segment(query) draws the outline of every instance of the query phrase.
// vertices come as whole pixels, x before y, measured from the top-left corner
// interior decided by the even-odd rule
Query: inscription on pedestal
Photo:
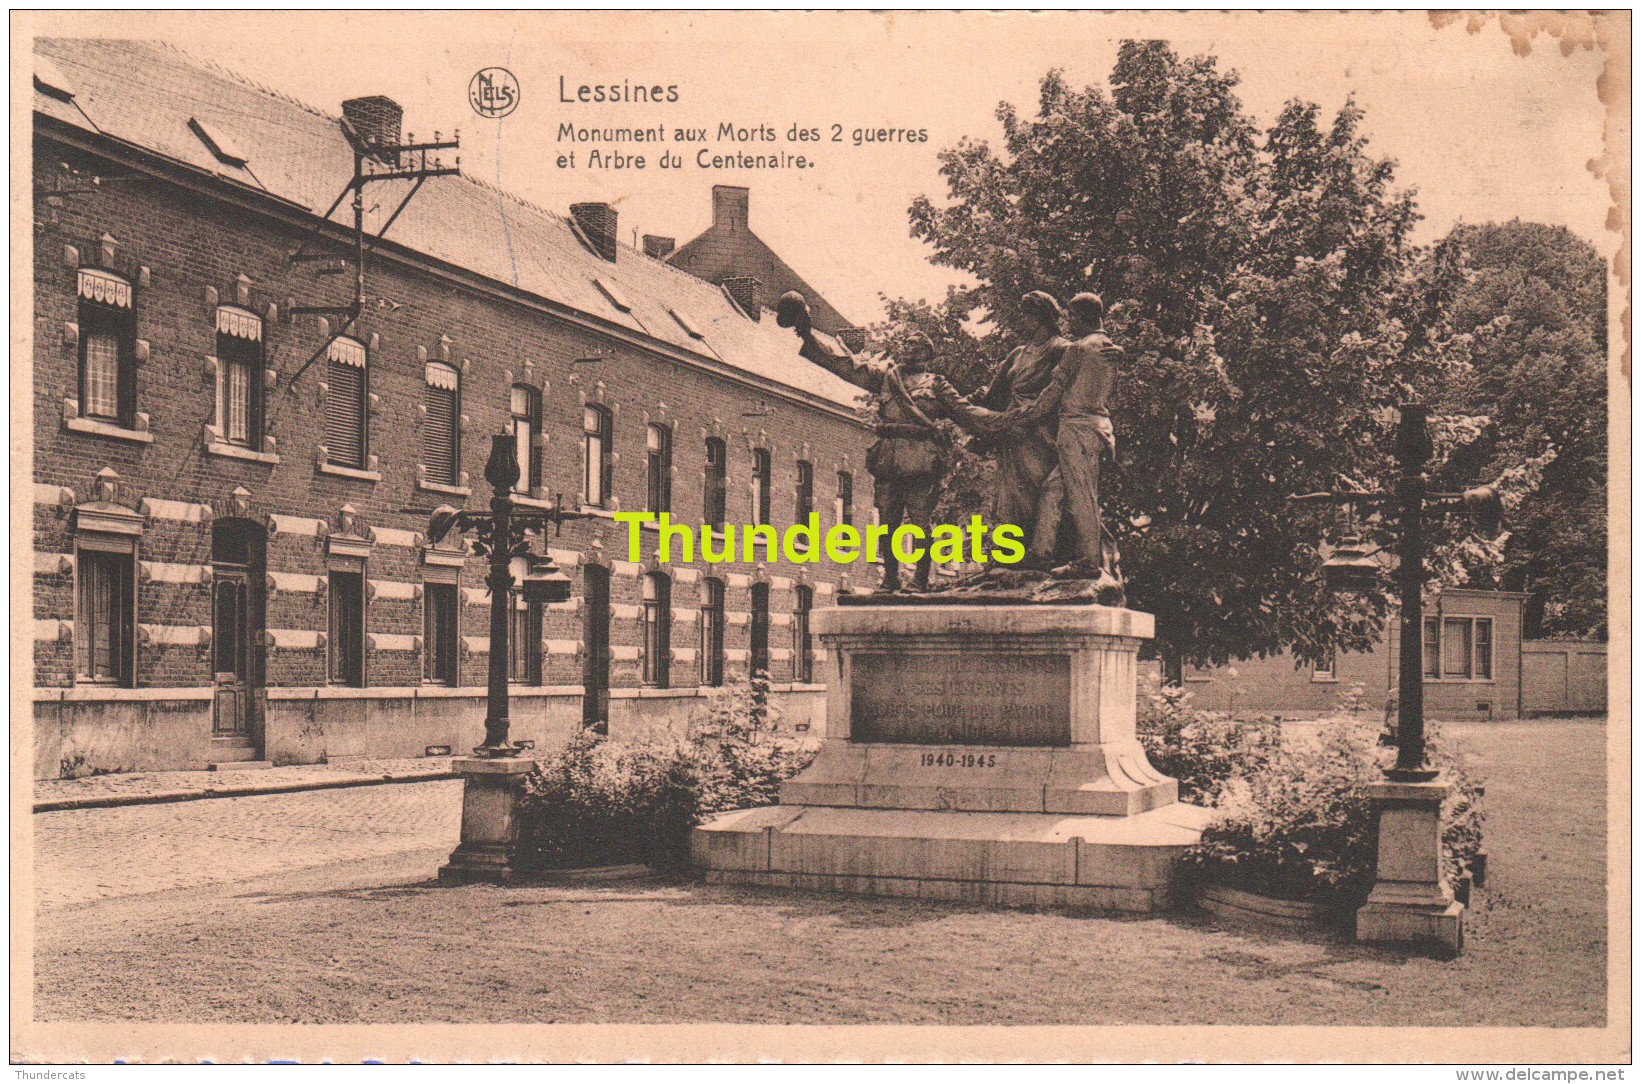
[[[1065,655],[895,654],[863,653],[852,657],[851,708],[852,742],[1048,747],[1070,745],[1070,658]]]

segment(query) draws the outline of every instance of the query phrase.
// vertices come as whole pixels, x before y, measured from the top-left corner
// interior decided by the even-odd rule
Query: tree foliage
[[[1458,226],[1434,249],[1420,271],[1421,289],[1438,300],[1448,330],[1495,328],[1476,349],[1470,366],[1442,389],[1437,401],[1444,410],[1487,416],[1477,439],[1452,457],[1443,476],[1451,487],[1506,474],[1526,464],[1539,464],[1535,486],[1511,510],[1509,534],[1492,560],[1470,553],[1462,568],[1474,584],[1531,591],[1547,634],[1606,637],[1607,504],[1606,272],[1597,250],[1561,227],[1513,222]]]
[[[892,320],[960,327],[975,342],[957,353],[1000,359],[1012,345],[1019,296],[1039,288],[1064,298],[1084,289],[1100,292],[1109,304],[1108,328],[1128,354],[1118,391],[1119,477],[1102,480],[1102,503],[1118,530],[1131,605],[1156,614],[1158,644],[1168,661],[1210,664],[1291,648],[1302,658],[1317,659],[1334,647],[1364,649],[1383,627],[1385,597],[1331,598],[1319,583],[1317,545],[1327,518],[1294,510],[1289,493],[1387,480],[1393,406],[1463,361],[1468,342],[1406,333],[1398,290],[1416,253],[1408,237],[1417,217],[1411,195],[1395,187],[1392,163],[1370,153],[1354,103],[1326,121],[1314,104],[1293,101],[1261,132],[1234,94],[1237,78],[1206,57],[1180,58],[1163,42],[1121,44],[1109,87],[1071,88],[1057,71],[1044,78],[1035,116],[999,106],[1004,146],[967,138],[941,154],[946,199],[917,198],[910,210],[912,233],[933,246],[933,261],[969,272],[978,283],[950,295],[941,308],[891,310]]]

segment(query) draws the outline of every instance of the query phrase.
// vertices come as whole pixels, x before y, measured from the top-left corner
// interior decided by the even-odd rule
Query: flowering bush
[[[1213,806],[1227,780],[1237,773],[1249,771],[1265,761],[1278,744],[1280,726],[1266,719],[1243,721],[1222,713],[1203,711],[1191,706],[1191,694],[1178,686],[1163,686],[1152,678],[1141,691],[1136,732],[1153,767],[1178,780],[1180,801]]]
[[[1187,873],[1193,880],[1217,882],[1279,898],[1312,901],[1339,911],[1353,910],[1363,902],[1376,880],[1376,819],[1367,786],[1379,780],[1394,753],[1379,747],[1374,720],[1338,714],[1324,720],[1314,734],[1285,735],[1263,759],[1235,772],[1221,787],[1216,804],[1218,815],[1185,858]],[[1481,841],[1480,787],[1470,780],[1457,760],[1441,749],[1434,727],[1427,736],[1428,754],[1454,788],[1443,808],[1444,872],[1451,882],[1472,863]]]
[[[806,766],[814,751],[779,731],[782,713],[769,698],[768,679],[758,674],[752,679],[720,688],[684,738],[633,743],[612,741],[583,730],[561,749],[541,759],[537,770],[528,778],[521,810],[521,850],[527,863],[542,868],[572,868],[638,862],[672,872],[689,866],[689,832],[707,816],[727,810],[777,802],[779,783]]]

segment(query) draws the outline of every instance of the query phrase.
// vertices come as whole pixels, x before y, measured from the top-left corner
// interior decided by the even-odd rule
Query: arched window
[[[116,274],[93,268],[81,268],[77,279],[79,343],[79,411],[82,416],[110,422],[129,428],[135,424],[135,376],[136,332],[133,289],[129,282]]]
[[[702,582],[700,629],[701,684],[705,686],[719,686],[723,684],[724,670],[725,588],[723,581],[713,578],[706,578]]]
[[[795,604],[792,624],[793,640],[793,678],[795,682],[806,684],[812,683],[813,677],[810,630],[810,618],[813,602],[813,593],[811,587],[800,585],[795,588]]]
[[[428,482],[449,486],[460,485],[460,424],[460,378],[457,369],[441,363],[430,362],[425,365],[425,398],[426,416],[424,420],[422,461]]]
[[[750,673],[768,676],[770,667],[769,638],[769,584],[755,582],[751,587],[750,650]]]
[[[256,451],[262,448],[263,382],[264,356],[262,319],[247,310],[231,306],[220,306],[216,315],[216,355],[218,362],[216,412],[216,426],[220,440]]]
[[[327,393],[325,398],[323,423],[327,462],[351,469],[365,469],[368,449],[367,414],[368,392],[368,363],[366,346],[354,339],[339,337],[332,340],[327,350]]]
[[[643,640],[642,683],[649,686],[668,687],[670,674],[671,582],[667,574],[655,572],[645,575],[643,582]]]

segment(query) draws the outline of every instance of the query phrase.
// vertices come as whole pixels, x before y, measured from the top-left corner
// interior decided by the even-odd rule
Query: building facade
[[[1425,711],[1435,719],[1501,720],[1552,714],[1592,714],[1606,711],[1606,644],[1522,640],[1523,593],[1449,588],[1429,597],[1424,608],[1422,646]],[[1228,667],[1187,670],[1183,679],[1198,706],[1213,710],[1303,718],[1329,713],[1353,685],[1362,685],[1370,704],[1381,705],[1394,695],[1399,679],[1400,626],[1393,615],[1383,640],[1368,652],[1339,653],[1325,666],[1298,666],[1289,654],[1239,661]]]
[[[279,764],[468,749],[481,741],[489,639],[484,564],[457,538],[429,547],[423,533],[435,506],[482,507],[491,494],[481,475],[494,433],[511,435],[522,469],[517,500],[586,511],[544,545],[576,583],[571,602],[539,608],[512,599],[513,735],[546,748],[586,725],[623,737],[686,719],[715,687],[751,669],[764,670],[797,728],[819,723],[827,667],[808,634],[808,614],[849,584],[840,566],[765,554],[757,563],[656,562],[656,533],[646,530],[635,561],[617,511],[667,511],[682,524],[789,523],[813,508],[825,527],[870,517],[869,438],[854,389],[797,356],[797,339],[760,308],[619,242],[614,207],[586,203],[555,215],[461,175],[430,178],[392,219],[410,180],[370,188],[368,275],[358,318],[293,315],[293,307],[346,304],[352,293],[354,232],[345,194],[360,144],[399,145],[399,109],[386,97],[353,100],[331,117],[154,43],[50,40],[35,43],[33,352],[34,704],[37,778],[264,760]]]
[[[781,295],[790,291],[801,293],[809,304],[816,329],[838,336],[849,348],[858,352],[865,345],[864,330],[855,326],[750,228],[751,192],[743,186],[715,185],[712,190],[712,224],[702,233],[675,250],[671,238],[645,237],[645,250],[665,259],[673,266],[737,292],[743,292],[751,302],[772,309]]]

